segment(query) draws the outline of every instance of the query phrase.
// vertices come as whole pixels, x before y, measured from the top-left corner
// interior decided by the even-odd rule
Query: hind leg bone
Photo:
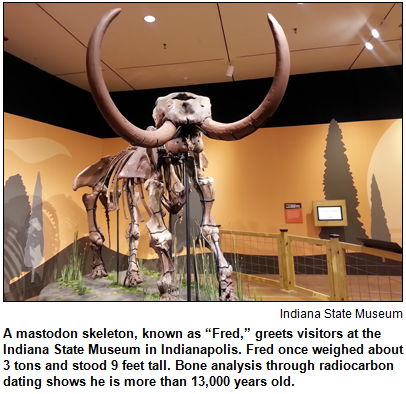
[[[85,206],[87,213],[89,232],[90,248],[91,246],[93,259],[92,264],[92,270],[91,277],[94,279],[101,277],[107,276],[107,275],[101,253],[104,242],[104,237],[101,230],[97,226],[95,219],[95,213],[97,200],[101,192],[100,191],[103,186],[102,183],[98,183],[98,184],[94,186],[91,194],[86,194],[86,193],[82,196],[82,200]]]
[[[211,245],[218,267],[218,279],[220,283],[221,293],[220,299],[223,301],[238,301],[238,298],[234,292],[234,286],[231,278],[233,270],[232,266],[227,261],[224,257],[219,245],[219,230],[211,214],[211,210],[215,199],[215,191],[213,178],[205,177],[203,171],[198,168],[197,170],[197,180],[198,184],[196,188],[200,196],[203,206],[205,207],[201,225],[201,232],[203,236]]]

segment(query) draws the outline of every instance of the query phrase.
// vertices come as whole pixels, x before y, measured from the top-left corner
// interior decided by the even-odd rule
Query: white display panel
[[[330,221],[335,220],[339,221],[343,220],[342,207],[340,206],[321,206],[317,208],[318,221]]]

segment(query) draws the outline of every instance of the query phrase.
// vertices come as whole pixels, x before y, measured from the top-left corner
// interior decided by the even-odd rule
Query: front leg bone
[[[232,276],[233,268],[225,259],[219,245],[219,231],[214,220],[211,215],[211,211],[215,197],[214,183],[213,178],[203,177],[203,171],[199,169],[197,170],[198,180],[198,185],[197,189],[199,193],[202,203],[205,207],[203,219],[202,218],[201,231],[203,236],[211,245],[218,267],[218,279],[220,283],[221,293],[220,299],[224,301],[238,301],[238,297],[234,294],[234,288],[231,276]]]
[[[172,241],[172,236],[164,224],[162,217],[161,198],[163,187],[163,183],[158,180],[156,175],[156,177],[149,179],[145,184],[145,188],[149,194],[149,200],[152,213],[150,220],[147,223],[147,227],[150,233],[150,245],[158,255],[160,261],[162,266],[162,275],[157,284],[160,292],[160,297],[162,301],[167,301],[178,300],[179,294],[179,289],[177,284],[174,266],[170,253],[170,249]]]

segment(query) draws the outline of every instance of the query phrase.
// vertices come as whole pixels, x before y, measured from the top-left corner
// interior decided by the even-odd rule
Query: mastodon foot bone
[[[130,269],[127,275],[124,284],[125,282],[125,286],[130,287],[135,287],[141,283],[143,282],[143,281],[140,275],[139,268],[138,271],[135,267]]]
[[[174,273],[169,273],[169,272],[164,274],[161,278],[157,283],[158,288],[160,292],[160,301],[179,301],[179,288],[177,283],[175,277]]]
[[[99,265],[94,266],[92,271],[91,274],[91,278],[93,279],[102,278],[100,277],[105,277],[108,275],[104,268],[103,264],[99,264]]]
[[[224,289],[224,290],[220,298],[221,301],[239,301],[238,297],[235,295],[234,291],[234,287],[232,281],[228,278],[227,280],[223,281],[221,281],[221,288]]]
[[[222,293],[220,299],[222,301],[239,301],[238,297],[234,294],[234,287],[232,279],[232,275],[233,269],[231,265],[226,261],[222,255],[221,255],[219,263],[219,276],[220,286]]]

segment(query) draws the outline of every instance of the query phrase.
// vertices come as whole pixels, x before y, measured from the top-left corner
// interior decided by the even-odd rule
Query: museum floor
[[[347,275],[349,299],[352,301],[402,301],[402,285],[401,278],[397,277],[371,276],[365,275]],[[317,299],[294,292],[287,292],[275,286],[254,280],[243,280],[243,293],[245,298],[254,301],[317,301]],[[324,294],[328,294],[328,279],[327,275],[296,275],[296,284],[305,288]],[[277,279],[277,275],[256,275],[266,279]],[[38,296],[25,300],[28,301],[38,301]]]
[[[270,286],[268,284],[252,281],[244,283],[243,288],[243,293],[245,297],[252,300],[263,301],[315,301],[315,299],[297,294],[298,293],[292,293],[290,294],[276,287]],[[38,301],[38,296],[25,300],[28,301]]]

